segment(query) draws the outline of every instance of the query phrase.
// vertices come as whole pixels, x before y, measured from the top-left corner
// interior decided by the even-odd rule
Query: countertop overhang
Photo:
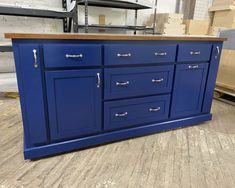
[[[182,35],[134,35],[114,34],[75,34],[67,33],[69,34],[61,33],[52,33],[48,34],[44,33],[5,33],[5,38],[12,39],[56,39],[73,40],[71,39],[80,40],[112,40],[112,41],[116,40],[120,41],[121,40],[129,40],[129,41],[133,40],[154,41],[152,40],[161,41],[226,41],[226,38],[215,37],[209,36],[202,36]]]

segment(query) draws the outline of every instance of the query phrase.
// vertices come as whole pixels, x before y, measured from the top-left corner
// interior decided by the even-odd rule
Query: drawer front
[[[104,95],[105,99],[113,99],[118,98],[131,97],[145,95],[157,94],[162,93],[166,93],[171,91],[172,85],[174,65],[168,65],[166,66],[145,67],[135,68],[115,68],[105,69],[104,74],[105,78]]]
[[[107,130],[122,128],[141,125],[141,124],[145,124],[157,121],[164,120],[168,119],[170,99],[170,95],[165,95],[161,96],[147,97],[144,98],[124,100],[119,101],[105,102],[104,105],[104,129]]]
[[[179,45],[178,55],[177,62],[181,62],[198,61],[208,61],[210,60],[212,45],[210,44],[195,44],[191,45]]]
[[[43,49],[45,66],[49,68],[52,67],[71,67],[92,66],[97,66],[101,65],[101,59],[102,61],[101,54],[101,45],[87,44],[78,45],[76,44],[47,44],[43,46]]]
[[[176,45],[124,45],[114,44],[104,45],[104,64],[107,65],[112,65],[133,64],[145,64],[150,63],[171,62],[175,62],[176,50]]]

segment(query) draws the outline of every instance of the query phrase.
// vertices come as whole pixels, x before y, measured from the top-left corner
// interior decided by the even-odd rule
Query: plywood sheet
[[[219,69],[216,83],[217,85],[222,86],[227,88],[232,89],[235,91],[235,50],[223,50],[222,52]]]

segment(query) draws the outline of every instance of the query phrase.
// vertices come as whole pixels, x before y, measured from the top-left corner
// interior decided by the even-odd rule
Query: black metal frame
[[[148,9],[153,8],[148,6],[138,4],[138,0],[136,0],[136,3],[126,1],[114,0],[111,1],[107,0],[76,0],[78,6],[79,5],[84,5],[85,7],[85,24],[83,25],[78,25],[78,28],[83,28],[85,29],[85,33],[88,33],[89,32],[89,28],[106,29],[117,29],[134,30],[134,34],[136,34],[137,31],[145,31],[149,30],[153,32],[154,35],[156,16],[156,12],[157,0],[155,0],[154,15],[154,27],[152,28],[148,28],[144,26],[137,26],[138,10],[143,9]],[[95,24],[89,25],[88,20],[88,6],[105,7],[109,8],[113,8],[130,9],[135,10],[135,21],[134,26],[129,26],[125,25],[121,26],[115,25],[101,25]]]
[[[134,30],[135,35],[137,30],[139,31],[141,30],[143,31],[152,30],[154,34],[156,15],[156,10],[157,0],[155,0],[154,17],[154,28],[147,28],[144,26],[137,26],[138,10],[145,9],[150,9],[151,7],[139,4],[138,5],[138,0],[136,0],[136,3],[125,1],[115,0],[109,1],[111,0],[70,0],[71,2],[76,1],[75,6],[72,11],[67,11],[67,0],[62,0],[62,6],[65,11],[61,11],[47,10],[27,8],[16,7],[0,6],[0,15],[18,16],[35,17],[46,18],[63,19],[63,32],[71,32],[73,27],[73,33],[77,33],[79,28],[85,28],[85,32],[88,33],[89,28],[93,28],[114,29],[123,29]],[[88,6],[93,6],[114,8],[129,9],[135,10],[135,21],[134,26],[129,26],[125,25],[121,26],[116,25],[109,26],[111,25],[88,25]],[[78,5],[85,5],[85,25],[78,25]]]
[[[11,45],[6,45],[8,44],[4,45],[0,45],[0,52],[12,52],[13,50]]]
[[[64,32],[71,32],[71,27],[72,21],[73,19],[74,27],[74,32],[78,32],[77,23],[77,4],[72,11],[67,11],[66,12],[67,8],[66,0],[62,0],[62,7],[63,7],[65,11],[58,11],[50,10],[36,9],[28,8],[4,6],[0,6],[0,15],[17,16],[31,17],[48,18],[59,19],[63,19],[63,24]]]

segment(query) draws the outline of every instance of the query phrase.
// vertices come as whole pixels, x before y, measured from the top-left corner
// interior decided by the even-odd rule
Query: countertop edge
[[[134,35],[106,34],[46,34],[26,33],[5,33],[5,38],[12,39],[56,39],[67,40],[71,39],[80,40],[130,40],[128,41],[135,40],[145,40],[149,41],[150,40],[167,41],[171,40],[172,41],[217,41],[224,41],[228,40],[226,38],[214,37],[207,37],[201,36],[203,37],[197,36],[179,36],[151,35]]]

